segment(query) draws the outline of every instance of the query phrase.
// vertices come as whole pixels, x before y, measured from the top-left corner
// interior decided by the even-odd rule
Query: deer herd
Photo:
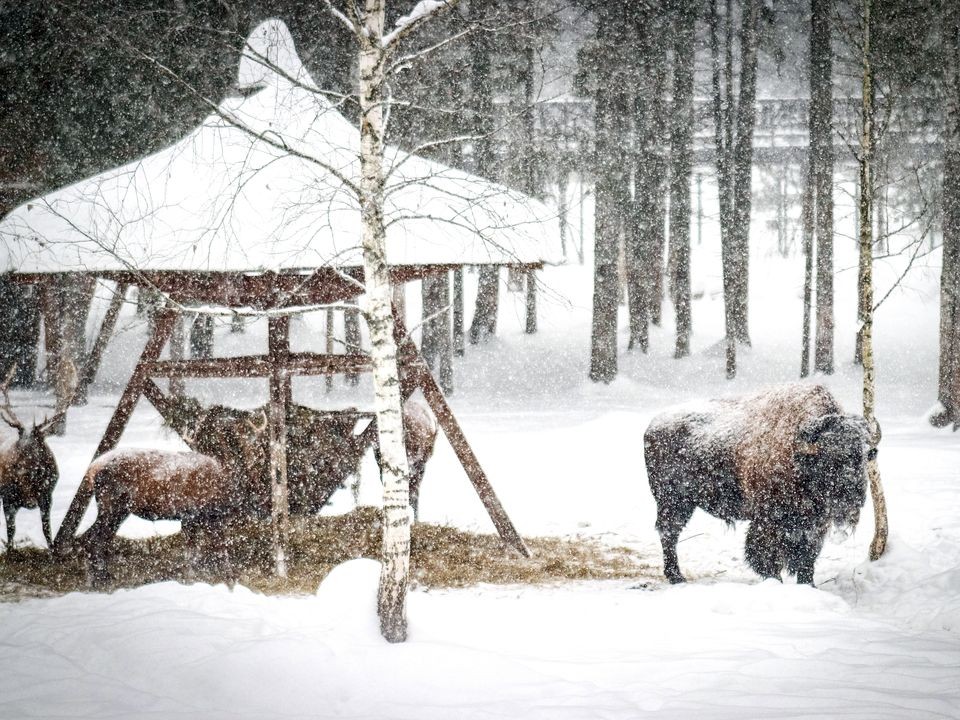
[[[6,523],[8,553],[13,547],[16,514],[19,509],[40,509],[44,536],[50,550],[61,551],[74,547],[86,554],[90,581],[94,586],[103,585],[110,577],[108,565],[114,538],[122,523],[132,514],[148,520],[178,520],[191,557],[208,568],[227,569],[226,537],[232,521],[241,517],[253,507],[264,507],[263,499],[243,497],[254,485],[242,476],[245,470],[229,459],[194,451],[182,452],[127,448],[113,450],[95,458],[83,476],[81,489],[90,492],[96,501],[98,515],[89,529],[63,547],[55,546],[49,522],[53,493],[59,475],[56,460],[46,440],[66,412],[69,401],[58,405],[52,416],[28,427],[15,414],[8,393],[12,371],[0,387],[0,419],[17,433],[0,446],[0,495]],[[411,503],[415,512],[425,465],[432,454],[438,427],[432,415],[418,400],[407,400],[403,412],[410,477]],[[352,422],[349,427],[331,423],[323,426],[327,432],[353,433]],[[310,458],[315,467],[335,466],[337,458]],[[365,433],[379,462],[375,433]],[[318,448],[343,447],[320,438]],[[344,487],[345,476],[334,479],[338,487]],[[329,478],[315,479],[326,488]],[[323,493],[326,500],[333,491]],[[352,489],[356,498],[356,480]]]

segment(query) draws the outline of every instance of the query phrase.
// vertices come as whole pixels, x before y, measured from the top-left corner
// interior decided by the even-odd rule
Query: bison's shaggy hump
[[[774,501],[789,502],[794,498],[776,495],[791,492],[796,486],[796,466],[795,457],[799,427],[804,423],[831,413],[842,414],[840,406],[823,385],[789,384],[730,403],[736,408],[735,416],[741,419],[741,426],[735,434],[734,457],[744,495],[748,503]]]

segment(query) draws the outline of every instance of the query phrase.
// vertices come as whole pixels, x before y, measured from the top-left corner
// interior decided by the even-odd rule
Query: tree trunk
[[[662,145],[664,113],[659,107],[663,100],[668,63],[666,45],[657,41],[657,28],[663,20],[648,8],[634,10],[634,29],[636,36],[633,64],[633,114],[634,158],[632,166],[634,196],[631,204],[629,197],[629,177],[618,181],[622,186],[622,199],[618,201],[630,207],[624,224],[626,232],[625,254],[630,335],[628,350],[637,347],[646,354],[649,343],[649,325],[658,323],[662,291],[662,265],[665,223],[663,197],[667,166]],[[611,77],[610,81],[600,86],[605,88],[622,81]]]
[[[359,62],[361,155],[360,199],[365,287],[364,313],[369,329],[382,479],[384,491],[382,564],[378,602],[381,633],[390,642],[402,642],[407,636],[406,596],[409,568],[410,520],[408,472],[403,436],[400,388],[391,301],[392,295],[385,250],[385,231],[383,209],[385,177],[384,170],[384,119],[386,51],[382,43],[384,24],[384,0],[365,0],[361,29]]]
[[[40,315],[37,286],[32,285],[26,286],[12,282],[4,275],[0,275],[0,372],[4,378],[11,366],[15,364],[17,369],[11,383],[14,387],[27,387],[33,384],[36,373],[40,333]]]
[[[344,312],[345,352],[349,354],[359,353],[361,350],[361,331],[359,319],[359,311],[356,307],[356,301],[353,299],[346,301],[347,307]],[[355,372],[349,372],[345,374],[345,381],[347,385],[356,386],[359,384],[359,374]]]
[[[205,359],[213,357],[214,347],[214,323],[212,315],[201,314],[195,315],[194,321],[190,329],[190,338],[189,338],[191,357]]]
[[[472,134],[478,137],[473,143],[474,161],[474,173],[491,181],[496,179],[492,134],[494,129],[493,91],[491,73],[492,42],[488,32],[481,30],[470,34],[470,70],[472,101]],[[469,339],[472,345],[495,334],[499,304],[499,268],[494,266],[483,266],[480,270],[478,291],[473,319],[469,331]],[[490,0],[475,0],[469,4],[469,18],[471,23],[481,24],[488,10]]]
[[[811,326],[813,278],[814,220],[813,200],[815,192],[810,171],[810,162],[809,155],[804,164],[803,173],[802,223],[804,267],[803,314],[801,360],[800,378],[809,377],[810,370]]]
[[[186,333],[186,316],[180,311],[176,316],[173,329],[168,342],[168,346],[169,356],[171,360],[176,361],[183,360],[185,356]],[[185,391],[185,380],[181,377],[169,377],[169,393],[175,398],[183,398]]]
[[[736,117],[736,138],[732,154],[733,172],[732,246],[733,290],[733,334],[736,341],[749,345],[748,307],[749,273],[749,237],[752,196],[753,136],[755,120],[755,108],[758,50],[758,26],[761,1],[757,0],[748,0],[743,12],[741,38],[741,58],[738,103]]]
[[[735,256],[733,244],[732,219],[732,208],[733,202],[730,148],[732,141],[732,16],[732,8],[730,0],[726,4],[726,42],[725,65],[721,58],[720,35],[720,18],[717,0],[712,0],[710,7],[710,42],[711,46],[714,140],[716,159],[721,247],[722,280],[724,303],[725,351],[726,377],[731,380],[736,374],[736,344],[734,328]],[[726,93],[724,87],[726,81]]]
[[[941,279],[938,398],[941,408],[931,416],[931,423],[938,427],[952,424],[955,431],[960,425],[960,9],[954,4],[947,7],[943,24],[944,44],[948,55],[947,60],[943,176],[942,264]]]
[[[694,40],[696,25],[696,5],[680,3],[677,8],[675,29],[673,102],[671,136],[671,161],[669,240],[671,276],[671,291],[676,313],[676,343],[674,357],[679,358],[690,355],[691,319],[690,249],[690,183],[692,167],[694,64]]]
[[[861,288],[860,306],[866,309],[862,322],[861,343],[863,367],[863,414],[872,431],[874,443],[880,442],[879,429],[875,416],[875,373],[872,342],[873,308],[872,264],[873,243],[871,215],[873,192],[872,164],[873,160],[873,77],[871,50],[871,0],[863,0],[862,86],[861,127],[859,159],[860,196],[859,200],[860,234],[859,240],[860,258],[860,271],[859,284]],[[886,506],[876,458],[868,462],[868,472],[874,509],[875,531],[869,554],[871,560],[878,560],[885,550],[888,533]]]
[[[422,354],[444,393],[450,395],[453,391],[452,356],[449,279],[447,272],[437,276],[425,277],[422,281],[422,306],[423,310],[422,345]]]
[[[593,381],[609,383],[616,377],[618,369],[617,348],[617,319],[619,300],[618,266],[619,242],[623,227],[624,197],[627,186],[623,158],[626,135],[624,125],[627,117],[628,95],[621,68],[615,67],[616,63],[604,63],[598,70],[598,89],[595,105],[595,175],[596,179],[595,254],[590,376]],[[598,12],[596,35],[598,42],[614,40],[624,34],[622,9],[604,6]]]
[[[478,275],[478,289],[474,314],[468,334],[470,343],[475,344],[496,334],[497,317],[499,304],[500,267],[493,265],[485,265],[480,267]]]
[[[811,70],[810,75],[810,162],[811,184],[814,190],[814,207],[817,268],[816,277],[816,325],[814,359],[814,371],[831,375],[834,369],[834,322],[833,193],[834,159],[832,138],[832,58],[830,16],[833,5],[829,0],[811,0],[812,15],[810,41]]]

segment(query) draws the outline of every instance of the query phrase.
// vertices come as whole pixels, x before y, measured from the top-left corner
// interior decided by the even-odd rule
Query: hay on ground
[[[116,538],[115,553],[110,565],[112,580],[105,590],[136,587],[160,581],[235,582],[265,594],[312,594],[332,567],[357,557],[379,559],[381,540],[381,512],[378,508],[362,507],[343,515],[292,519],[288,548],[288,577],[282,580],[273,574],[269,524],[261,521],[245,521],[231,530],[230,549],[234,577],[208,569],[194,569],[188,561],[190,555],[181,534],[143,539]],[[444,526],[420,523],[413,526],[411,541],[411,579],[414,586],[430,588],[458,588],[481,584],[546,584],[577,580],[634,579],[658,581],[660,568],[646,563],[630,548],[611,548],[593,539],[531,538],[526,541],[534,557],[522,558],[496,535],[477,534]],[[61,558],[37,548],[22,548],[0,555],[0,600],[7,601],[89,590],[84,556],[79,554]]]

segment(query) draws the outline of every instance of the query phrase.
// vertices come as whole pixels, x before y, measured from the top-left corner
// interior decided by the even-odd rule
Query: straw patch
[[[288,578],[274,576],[269,523],[246,521],[231,529],[229,550],[235,577],[207,568],[196,568],[189,562],[190,552],[181,534],[137,540],[116,537],[110,571],[113,579],[105,590],[136,587],[159,581],[237,583],[266,594],[311,594],[334,566],[357,557],[379,559],[381,539],[381,514],[378,508],[362,507],[343,515],[291,519],[287,556]],[[413,526],[411,540],[411,585],[429,588],[466,587],[479,584],[545,584],[576,580],[638,578],[659,582],[659,567],[647,563],[631,549],[609,547],[592,539],[534,538],[525,539],[533,557],[524,559],[495,535],[477,534],[443,526],[420,523]],[[0,602],[59,595],[74,591],[89,591],[85,557],[80,553],[59,559],[38,548],[22,548],[0,555]]]

